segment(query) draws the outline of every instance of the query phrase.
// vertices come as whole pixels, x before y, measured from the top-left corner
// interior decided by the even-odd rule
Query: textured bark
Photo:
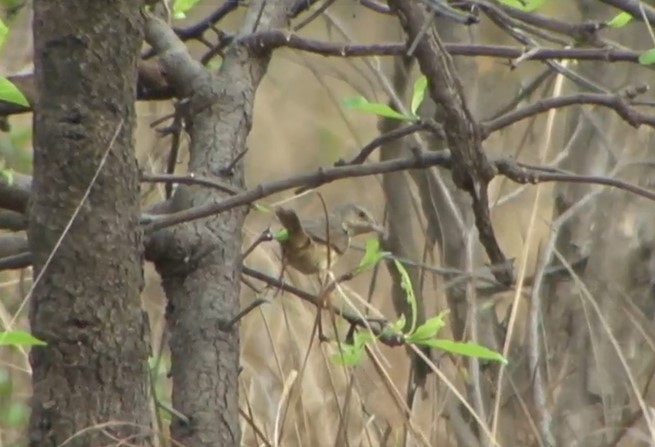
[[[34,335],[47,342],[48,346],[32,348],[30,359],[33,370],[33,396],[29,435],[30,446],[58,446],[68,439],[68,446],[95,446],[113,444],[124,438],[131,445],[150,445],[147,357],[149,353],[147,323],[140,307],[140,291],[143,285],[141,232],[138,225],[139,207],[138,169],[134,153],[134,141],[137,59],[142,40],[143,25],[138,2],[128,0],[108,1],[86,0],[73,3],[62,0],[35,0],[34,7],[35,75],[39,98],[34,117],[34,178],[28,237],[34,263],[35,277],[41,275],[31,299],[30,320]],[[108,156],[87,199],[80,204],[107,150]],[[78,206],[79,212],[59,247],[57,243]],[[52,262],[46,261],[55,249]]]
[[[183,224],[155,234],[148,245],[147,257],[154,260],[169,302],[167,318],[171,333],[170,344],[172,358],[173,406],[191,420],[191,425],[175,419],[171,425],[171,435],[182,445],[196,446],[239,446],[241,437],[239,424],[238,401],[239,342],[237,324],[230,327],[225,326],[239,311],[242,229],[248,207],[239,207],[212,217]],[[183,45],[164,23],[153,18],[149,19],[146,38],[162,57],[170,79],[179,97],[190,97],[189,114],[185,117],[191,141],[189,171],[209,178],[218,177],[236,187],[244,188],[243,164],[239,161],[227,176],[224,171],[246,147],[246,140],[250,130],[256,89],[264,75],[269,61],[269,54],[257,54],[254,50],[237,44],[227,49],[221,68],[215,78],[196,62],[190,59]],[[252,2],[240,31],[244,33],[281,26],[285,23],[287,6],[292,2],[284,0]],[[176,211],[221,200],[226,194],[212,189],[180,185],[171,200]]]

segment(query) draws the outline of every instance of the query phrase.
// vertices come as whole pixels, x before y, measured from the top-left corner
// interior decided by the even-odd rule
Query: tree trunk
[[[137,61],[143,37],[143,21],[139,9],[141,3],[128,0],[107,1],[85,0],[72,3],[61,0],[34,0],[35,74],[39,100],[34,112],[34,179],[28,236],[34,262],[35,284],[29,313],[33,334],[46,342],[47,346],[31,349],[34,392],[29,430],[30,446],[58,446],[68,439],[68,446],[101,446],[124,441],[131,445],[151,445],[147,357],[149,353],[147,322],[140,307],[140,292],[143,284],[141,231],[139,227],[139,198],[138,169],[134,153],[134,140]]]

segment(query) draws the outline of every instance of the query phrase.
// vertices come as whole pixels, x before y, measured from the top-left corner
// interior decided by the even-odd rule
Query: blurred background
[[[270,440],[277,434],[283,446],[401,446],[409,432],[407,445],[468,445],[455,428],[455,415],[464,415],[464,427],[471,421],[441,381],[431,374],[425,387],[407,409],[406,399],[411,363],[407,350],[374,344],[374,354],[352,369],[335,365],[329,357],[337,351],[335,343],[318,343],[314,332],[317,310],[291,295],[267,288],[258,291],[242,286],[242,306],[262,297],[270,301],[250,313],[241,323],[241,387],[243,446],[263,445],[246,420],[253,419]],[[330,58],[279,48],[256,95],[255,116],[245,161],[248,187],[329,166],[341,158],[349,159],[381,131],[378,117],[342,106],[345,97],[360,95],[372,101],[387,102],[396,84],[393,58]],[[648,159],[651,129],[633,129],[613,114],[589,107],[556,110],[497,132],[484,142],[484,149],[489,156],[511,156],[522,162],[580,168],[599,175],[615,171],[644,186],[650,186],[649,172],[618,168],[621,163]],[[633,288],[620,286],[629,276],[606,276],[618,285],[615,295],[648,297],[650,252],[642,253],[637,266],[631,264],[633,250],[650,248],[653,205],[643,200],[608,194],[601,215],[595,206],[582,209],[585,215],[567,244],[596,260],[590,281],[598,281],[610,270],[640,272]],[[491,183],[492,217],[501,248],[525,277],[532,277],[559,224],[557,220],[566,209],[564,197],[581,197],[579,191],[557,189],[558,185],[520,186],[499,177]],[[455,57],[473,116],[485,121],[505,107],[545,69],[540,62],[523,62],[513,69],[505,59]],[[445,265],[440,241],[426,245],[430,221],[421,210],[422,191],[407,172],[393,180],[407,190],[411,204],[402,231],[414,241],[403,259],[421,267],[418,288],[428,317],[448,308],[449,283],[434,270]],[[377,14],[355,1],[336,1],[323,15],[301,30],[301,36],[336,42],[402,42],[404,35],[394,16]],[[29,408],[30,380],[26,352],[0,347],[0,445],[21,445]],[[352,304],[363,311],[372,308],[394,322],[397,318],[389,272],[382,266],[350,281],[333,298],[337,306]],[[9,32],[1,51],[0,64],[3,76],[32,72],[30,5],[18,8],[3,1]],[[137,158],[145,172],[164,172],[171,142],[153,129],[150,123],[172,111],[170,101],[138,103]],[[161,362],[153,361],[153,374],[159,398],[169,399],[168,358],[164,327],[165,298],[155,271],[147,264],[143,301],[151,319],[153,351],[162,354]],[[539,445],[533,420],[525,414],[534,408],[529,375],[502,396],[500,430],[514,433],[503,445]],[[381,176],[341,180],[317,189],[330,207],[347,200],[362,204],[383,222],[387,200]],[[521,350],[527,340],[528,300],[511,290],[479,298],[479,311],[493,313],[498,320],[506,320],[515,302],[514,335],[517,355],[510,357],[511,376],[521,368],[528,352]],[[31,171],[31,118],[28,114],[9,117],[10,131],[0,134],[0,165],[28,175]],[[27,329],[27,314],[21,305],[31,280],[31,269],[0,273],[0,316],[5,326],[16,317],[16,325]],[[611,91],[652,79],[652,72],[626,64],[590,63],[585,67],[570,61],[562,63],[589,76],[595,75]],[[608,20],[617,12],[588,1],[548,1],[538,12],[576,24],[585,20]],[[468,29],[451,25],[439,30],[445,42],[468,42],[520,46],[482,15],[481,23]],[[295,197],[291,191],[261,200],[269,209],[282,203],[295,208],[302,217],[319,217],[323,209],[316,191]],[[244,262],[276,278],[280,273],[279,248],[275,242],[261,244]],[[654,46],[643,23],[626,30],[606,30],[602,36],[640,51]],[[567,361],[559,358],[547,385],[549,411],[563,413],[558,396],[566,390]],[[253,209],[244,228],[244,250],[267,228],[280,228],[272,213]],[[514,107],[546,97],[580,90],[570,81],[553,75]],[[464,395],[472,384],[464,362],[451,359],[438,364]],[[487,261],[467,216],[471,271],[488,276]],[[573,332],[570,325],[545,335],[552,343],[550,355],[578,355],[573,346],[560,341]],[[173,25],[184,28],[216,9],[217,0],[205,0]],[[622,344],[629,358],[639,358],[648,372],[654,347],[641,348],[643,342]],[[352,270],[363,256],[364,237],[336,267],[336,274]],[[585,289],[586,279],[563,290],[554,284],[542,294],[578,302],[573,290]],[[164,186],[143,185],[143,208],[164,199]],[[290,271],[285,278],[300,287],[316,293],[316,281]],[[243,16],[243,7],[219,23],[221,30],[236,31]],[[332,320],[343,335],[348,328],[339,318],[323,314],[324,327],[333,334]],[[176,173],[185,173],[188,138],[185,134]],[[594,137],[582,138],[576,125],[583,120],[598,132]],[[626,436],[617,445],[649,445],[641,436]],[[585,429],[589,431],[610,429],[609,417]],[[188,42],[190,50],[199,57],[207,49],[199,42]],[[482,333],[479,343],[501,351],[501,347]],[[406,80],[410,87],[420,74],[413,66]],[[595,362],[587,381],[602,383],[592,373],[602,369]],[[454,337],[450,324],[439,335],[443,338]],[[468,206],[471,200],[454,192],[458,202]],[[561,306],[556,321],[571,318]],[[597,297],[607,284],[599,284],[590,294]],[[644,399],[652,403],[653,394],[646,385]],[[574,161],[575,149],[590,151]],[[583,421],[560,420],[567,428]],[[410,98],[401,91],[400,98],[407,108]],[[635,423],[637,435],[648,432]],[[493,397],[495,384],[485,383]],[[598,225],[615,224],[599,232]],[[379,160],[377,150],[369,161]],[[597,195],[606,190],[590,188]],[[630,408],[629,397],[621,403]]]

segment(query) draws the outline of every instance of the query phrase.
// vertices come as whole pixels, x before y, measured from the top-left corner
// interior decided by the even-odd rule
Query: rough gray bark
[[[75,2],[35,0],[34,7],[35,76],[39,97],[34,116],[34,176],[28,235],[37,283],[31,300],[30,321],[34,335],[47,342],[48,346],[32,348],[30,357],[33,373],[33,394],[29,434],[30,446],[58,446],[71,437],[67,445],[76,446],[106,445],[125,438],[132,445],[149,445],[151,436],[147,360],[149,349],[146,321],[140,307],[140,292],[143,284],[141,231],[138,224],[139,208],[138,168],[134,154],[134,141],[137,59],[143,36],[143,22],[139,12],[140,1],[120,0],[112,2],[89,0]],[[86,200],[81,202],[106,152],[106,159]],[[60,245],[55,245],[79,206],[79,212]]]
[[[242,229],[248,207],[240,207],[212,217],[177,226],[154,235],[148,247],[148,258],[154,260],[168,300],[167,321],[171,331],[170,344],[172,358],[173,406],[191,420],[191,425],[175,419],[171,426],[172,437],[183,445],[202,446],[235,446],[240,444],[238,401],[239,342],[237,324],[230,327],[225,326],[239,311]],[[229,47],[219,71],[215,77],[190,58],[184,46],[165,23],[151,17],[147,25],[147,41],[159,52],[178,97],[190,98],[186,120],[191,141],[189,171],[208,178],[218,177],[236,187],[244,188],[243,164],[239,161],[227,176],[224,171],[246,147],[246,140],[250,130],[256,89],[264,75],[269,61],[269,54],[260,54],[238,43]],[[282,26],[287,18],[288,0],[252,2],[239,33],[246,34]],[[225,193],[206,188],[179,186],[172,200],[175,212],[225,198]]]

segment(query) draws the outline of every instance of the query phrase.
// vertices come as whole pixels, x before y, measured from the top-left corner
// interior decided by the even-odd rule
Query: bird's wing
[[[337,255],[342,255],[349,248],[350,238],[349,236],[339,222],[333,221],[329,221],[328,232],[329,230],[329,242],[326,236],[326,223],[324,219],[319,219],[307,222],[302,225],[306,233],[314,240],[324,244],[330,244],[331,248],[336,251]]]
[[[289,236],[287,242],[289,244],[296,247],[301,247],[309,244],[310,240],[301,223],[295,211],[291,209],[283,208],[279,208],[275,211],[278,218],[287,231]]]

